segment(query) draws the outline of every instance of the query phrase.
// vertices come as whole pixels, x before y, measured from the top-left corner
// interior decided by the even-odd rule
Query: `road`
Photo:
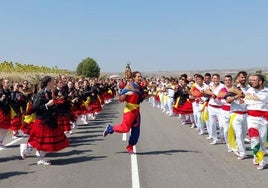
[[[0,151],[0,188],[30,188],[34,187],[43,188],[89,188],[93,187],[102,188],[161,188],[165,187],[170,188],[175,188],[179,187],[186,188],[198,187],[202,188],[213,187],[221,188],[256,187],[268,187],[267,168],[259,172],[252,163],[252,157],[250,156],[246,159],[241,161],[236,158],[233,153],[228,153],[225,145],[210,145],[205,135],[198,135],[196,130],[192,129],[187,125],[181,125],[177,117],[168,117],[158,109],[145,102],[141,106],[142,121],[141,134],[139,142],[135,148],[137,154],[129,155],[125,150],[126,144],[125,135],[115,133],[104,138],[102,136],[102,131],[108,123],[117,123],[121,122],[123,104],[115,100],[111,103],[105,106],[103,112],[97,115],[97,119],[91,122],[87,125],[79,125],[74,131],[74,135],[68,135],[71,145],[60,152],[47,154],[47,158],[53,163],[49,166],[36,165],[37,159],[34,152],[22,161],[19,156],[19,143],[26,143],[26,138],[21,138],[14,140],[7,138],[4,143],[10,145]],[[252,152],[247,151],[249,155]]]

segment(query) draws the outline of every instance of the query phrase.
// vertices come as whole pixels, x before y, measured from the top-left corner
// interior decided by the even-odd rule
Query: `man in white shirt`
[[[217,131],[218,121],[220,117],[221,112],[222,104],[218,96],[220,90],[225,87],[220,81],[220,75],[218,74],[213,74],[212,76],[212,80],[213,84],[208,87],[205,91],[206,94],[210,95],[210,98],[208,104],[208,111],[209,117],[208,128],[208,132],[213,141],[209,144],[214,145],[218,143],[219,143],[217,135]]]
[[[251,87],[246,91],[245,96],[245,102],[247,106],[248,112],[247,124],[248,126],[248,133],[250,138],[251,148],[253,151],[253,155],[254,157],[253,162],[257,167],[258,170],[264,169],[265,165],[264,157],[265,153],[265,146],[267,134],[268,118],[268,88],[264,86],[264,77],[260,74],[254,74],[249,77]]]

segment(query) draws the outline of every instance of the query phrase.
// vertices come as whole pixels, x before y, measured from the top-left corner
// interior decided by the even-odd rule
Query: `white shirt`
[[[225,87],[225,85],[221,83],[216,87],[213,87],[213,85],[210,86],[210,88],[213,93],[213,94],[217,96],[220,90]],[[215,98],[211,98],[210,97],[209,102],[208,104],[213,105],[221,106],[222,104],[220,100],[216,98],[214,99]]]
[[[245,96],[245,100],[244,100],[248,110],[253,110],[268,111],[268,89],[267,87],[263,87],[265,88],[261,90],[258,90],[252,87],[251,87],[246,91]]]

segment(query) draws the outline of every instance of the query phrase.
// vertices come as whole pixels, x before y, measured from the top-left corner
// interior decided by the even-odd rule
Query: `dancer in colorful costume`
[[[0,81],[0,148],[4,147],[3,142],[7,134],[8,130],[10,127],[10,104],[9,106],[10,100],[11,92],[9,88],[9,80],[7,79],[2,79],[4,80]]]
[[[45,76],[41,81],[41,89],[38,93],[34,100],[33,104],[32,113],[36,113],[36,117],[34,122],[31,128],[28,143],[20,146],[20,153],[22,158],[25,158],[26,154],[34,147],[38,152],[38,158],[37,165],[50,165],[50,162],[45,160],[44,158],[47,152],[55,152],[63,149],[69,145],[69,141],[63,132],[61,127],[58,126],[57,119],[57,115],[55,109],[55,104],[52,98],[52,91],[54,84],[54,80],[49,76]]]
[[[136,71],[132,73],[132,76],[133,82],[128,83],[125,88],[121,91],[119,98],[119,101],[124,102],[125,100],[125,106],[122,120],[121,124],[113,125],[115,126],[109,125],[104,129],[103,135],[104,137],[115,132],[122,133],[126,133],[130,131],[131,128],[131,135],[130,135],[127,148],[126,148],[129,154],[133,154],[134,153],[133,148],[133,146],[137,144],[139,138],[140,132],[140,111],[139,104],[144,100],[146,96],[145,97],[144,91],[140,84],[141,84],[142,78],[141,73],[137,71]]]
[[[200,131],[199,134],[202,135],[205,133],[205,124],[202,120],[201,118],[203,105],[205,101],[204,100],[204,91],[208,86],[203,83],[204,78],[203,76],[198,74],[197,76],[196,74],[195,81],[196,81],[191,90],[191,94],[194,98],[194,102],[192,104],[193,108],[194,120],[198,130]]]
[[[10,122],[11,126],[10,128],[12,131],[13,132],[12,137],[14,139],[19,138],[16,136],[19,136],[19,130],[21,129],[22,121],[22,116],[23,110],[22,112],[23,102],[23,96],[21,92],[19,90],[20,85],[18,83],[14,83],[13,86],[13,91],[12,89],[11,94],[10,100],[9,102],[11,111],[10,112],[11,118]]]
[[[220,81],[220,75],[218,74],[213,74],[212,76],[212,80],[213,84],[208,87],[205,91],[205,94],[209,95],[210,97],[208,104],[208,112],[209,116],[208,127],[207,127],[209,135],[213,140],[213,141],[209,144],[214,145],[220,142],[219,141],[217,137],[217,129],[218,123],[217,121],[219,120],[221,112],[222,104],[221,102],[222,96],[218,95],[221,89],[225,87]]]
[[[247,120],[248,130],[249,138],[250,136],[251,149],[253,149],[253,164],[258,165],[256,169],[260,170],[264,169],[265,165],[264,157],[265,153],[265,145],[267,137],[268,115],[268,88],[264,86],[264,77],[260,74],[252,74],[249,79],[251,87],[246,91],[245,96],[245,103],[247,104],[248,114]]]
[[[227,151],[232,153],[232,150],[239,160],[243,160],[246,156],[246,150],[244,142],[245,136],[246,134],[244,133],[245,129],[247,126],[247,111],[244,101],[243,103],[244,94],[243,92],[240,88],[234,87],[230,89],[225,97],[227,102],[231,104],[231,110],[230,123],[228,129],[228,147]]]

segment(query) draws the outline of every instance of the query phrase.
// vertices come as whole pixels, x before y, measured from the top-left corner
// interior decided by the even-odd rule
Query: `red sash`
[[[248,110],[248,115],[255,117],[263,117],[267,119],[268,121],[268,111],[254,110]]]
[[[222,105],[222,109],[225,111],[230,111],[230,108],[232,108],[228,105]]]
[[[247,114],[249,112],[245,111],[233,111],[233,113],[240,114]]]
[[[209,104],[209,106],[216,108],[223,108],[221,106],[213,105]]]

